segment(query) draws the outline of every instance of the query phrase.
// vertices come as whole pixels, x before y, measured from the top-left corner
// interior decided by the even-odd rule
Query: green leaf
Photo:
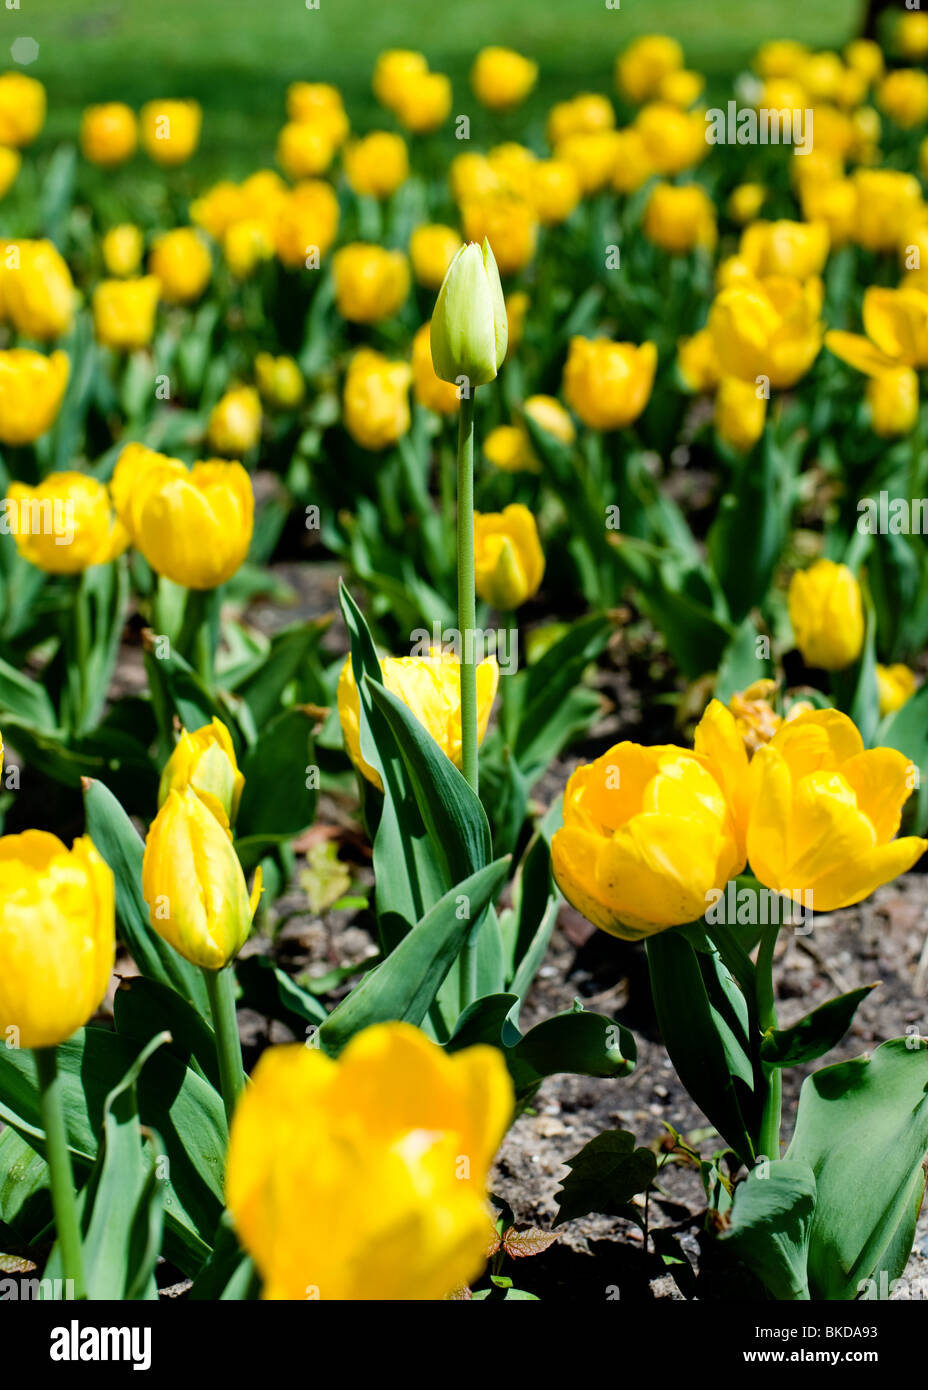
[[[316,779],[309,774],[314,758],[312,733],[313,717],[304,707],[294,706],[280,714],[262,729],[257,740],[247,751],[240,767],[245,780],[236,826],[237,836],[256,838],[266,842],[291,839],[311,824],[315,815],[317,798]]]
[[[758,632],[750,617],[746,617],[740,624],[724,652],[720,661],[714,689],[714,696],[726,705],[735,693],[742,691],[755,681],[771,675],[773,668],[769,658],[762,658],[757,655]]]
[[[309,1025],[313,1029],[328,1018],[328,1013],[312,993],[302,988],[267,957],[254,955],[237,961],[235,966],[236,974],[242,993],[241,1004],[267,1017],[286,1023],[296,1037],[306,1037]]]
[[[877,985],[869,985],[839,996],[821,1005],[789,1028],[780,1030],[768,1029],[761,1042],[761,1060],[769,1065],[779,1067],[798,1065],[817,1059],[826,1053],[842,1039],[850,1026],[857,1008],[862,1001]]]
[[[809,1254],[809,1287],[813,1298],[838,1300],[855,1299],[867,1280],[884,1272],[891,1281],[901,1273],[910,1250],[917,1193],[925,1186],[922,1165],[928,1146],[928,1041],[911,1038],[886,1041],[871,1054],[818,1070],[806,1079],[801,1090],[795,1129],[786,1157],[807,1163],[816,1175],[817,1197]]]
[[[221,1087],[216,1049],[216,1040],[211,1024],[176,991],[162,982],[140,975],[123,978],[116,991],[113,1004],[115,1029],[120,1034],[142,1047],[165,1030],[171,1034],[166,1049],[187,1067],[192,1067],[218,1091]]]
[[[768,593],[772,576],[788,538],[796,466],[798,459],[796,448],[779,446],[773,430],[767,430],[759,448],[738,461],[731,491],[722,497],[706,543],[710,562],[723,588],[732,617],[738,623],[753,606],[762,602]]]
[[[583,673],[605,647],[613,625],[605,614],[594,613],[573,625],[566,635],[549,649],[540,660],[514,675],[502,677],[508,682],[504,712],[507,741],[513,749],[518,765],[530,784],[574,735],[586,727],[599,708],[598,696],[580,686]]]
[[[256,726],[260,728],[278,712],[286,688],[300,673],[307,660],[318,646],[330,623],[329,619],[301,623],[285,629],[275,635],[257,670],[239,684],[235,693],[243,698],[252,714]]]
[[[786,1159],[763,1162],[750,1172],[746,1181],[736,1186],[730,1226],[721,1238],[732,1247],[736,1255],[764,1284],[775,1298],[782,1300],[808,1300],[807,1262],[816,1198],[816,1180],[812,1169],[806,1162]]]
[[[220,1222],[213,1251],[194,1281],[188,1296],[193,1301],[242,1301],[256,1298],[260,1282],[252,1260],[241,1250],[229,1213],[225,1211]]]
[[[20,1242],[31,1245],[51,1223],[53,1218],[49,1185],[49,1169],[44,1159],[14,1128],[0,1129],[0,1248],[4,1248],[2,1242]]]
[[[647,1190],[657,1174],[657,1158],[651,1149],[635,1146],[634,1134],[626,1131],[609,1130],[600,1133],[564,1164],[571,1170],[557,1193],[558,1209],[556,1225],[596,1212],[604,1215],[625,1216],[632,1197]]]

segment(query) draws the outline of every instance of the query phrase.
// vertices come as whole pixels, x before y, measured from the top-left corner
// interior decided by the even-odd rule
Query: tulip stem
[[[203,969],[208,993],[215,1036],[222,1094],[227,1120],[230,1124],[238,1100],[244,1087],[244,1071],[233,987],[233,972],[230,966],[217,971]]]
[[[52,1201],[65,1288],[71,1285],[74,1300],[86,1298],[81,1237],[62,1103],[56,1050],[53,1046],[34,1050],[39,1090],[41,1119],[45,1133],[45,1155],[49,1170]]]
[[[760,1064],[764,1086],[764,1099],[757,1152],[771,1159],[780,1158],[780,1137],[782,1086],[781,1068]],[[772,971],[774,953],[779,930],[779,923],[771,923],[762,935],[756,962],[756,997],[759,1027],[764,1032],[777,1026],[777,1018]]]
[[[211,688],[213,680],[213,648],[211,631],[215,590],[198,590],[190,589],[187,594],[182,627],[177,643],[180,652],[192,665],[207,688]]]
[[[475,656],[476,618],[474,539],[474,422],[475,389],[471,388],[470,392],[462,397],[460,414],[457,465],[457,543],[458,631],[461,644],[460,657],[461,729],[462,743],[462,773],[475,794],[478,788],[476,666]]]

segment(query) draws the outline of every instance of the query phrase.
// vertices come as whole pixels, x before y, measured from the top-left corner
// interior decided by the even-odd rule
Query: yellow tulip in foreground
[[[163,299],[168,303],[185,304],[191,303],[200,297],[209,282],[212,272],[212,262],[209,250],[200,234],[194,228],[179,228],[166,232],[155,240],[149,259],[149,272],[160,280]]]
[[[351,437],[366,450],[380,451],[395,443],[410,428],[409,389],[413,372],[407,363],[392,361],[369,349],[361,349],[354,356],[349,365],[344,388],[344,424]]]
[[[141,459],[131,454],[131,469],[137,474],[131,497],[124,505],[122,514],[131,518],[132,540],[154,570],[180,585],[197,590],[213,589],[227,581],[245,561],[252,538],[254,502],[251,479],[240,463],[215,460],[195,463],[190,472],[176,460]],[[116,505],[120,507],[119,492],[131,475],[128,468],[118,483],[114,474]]]
[[[294,1044],[265,1051],[234,1116],[227,1161],[226,1196],[239,1237],[261,1274],[267,1299],[380,1300],[440,1300],[480,1275],[492,1234],[486,1199],[487,1174],[514,1109],[513,1087],[499,1049],[473,1046],[450,1055],[407,1023],[386,1023],[366,1029],[354,1037],[336,1062],[317,1050]]]
[[[879,699],[879,711],[881,719],[899,709],[912,697],[917,687],[917,680],[914,672],[906,664],[899,663],[888,666],[877,665],[876,670]]]
[[[32,564],[49,573],[75,575],[94,565],[106,563],[120,554],[128,543],[128,534],[115,515],[107,487],[91,476],[71,471],[49,474],[36,488],[13,482],[8,489],[7,506],[10,528],[20,554]]]
[[[716,700],[711,703],[699,726],[694,753],[675,746],[644,747],[630,742],[619,743],[591,764],[579,767],[571,776],[564,795],[563,826],[552,839],[554,877],[566,898],[596,926],[625,940],[638,940],[670,927],[699,919],[706,910],[708,893],[721,888],[744,868],[743,840],[745,811],[737,795],[747,776],[747,756],[732,714]]]
[[[4,886],[0,899],[0,1035],[9,1047],[44,1048],[63,1042],[91,1018],[104,997],[115,959],[114,876],[87,836],[78,837],[70,851],[56,836],[36,830],[0,838],[0,877]]]
[[[0,75],[0,145],[18,148],[28,145],[37,137],[44,123],[46,111],[46,93],[42,83],[19,71],[10,71]]]
[[[590,339],[578,336],[571,339],[563,377],[564,394],[568,404],[585,424],[594,429],[611,430],[624,428],[637,419],[646,406],[651,394],[657,362],[657,348],[649,341],[639,346],[629,343],[616,343],[604,338]]]
[[[515,51],[504,47],[490,46],[479,52],[471,69],[470,78],[472,88],[479,101],[492,110],[506,110],[514,108],[524,101],[535,84],[538,74],[538,64]]]
[[[807,665],[828,670],[842,670],[856,661],[862,649],[865,627],[860,587],[854,574],[848,567],[822,558],[804,571],[795,571],[790,582],[788,600],[790,618],[796,643]]]
[[[511,504],[500,513],[474,513],[475,580],[477,596],[491,605],[499,612],[514,610],[536,594],[544,573],[544,558],[534,516],[523,504]]]
[[[218,454],[228,457],[238,458],[250,452],[260,441],[262,416],[260,400],[257,390],[253,387],[242,386],[226,391],[210,412],[207,431],[210,447]]]
[[[443,652],[435,652],[427,656],[382,659],[380,663],[385,688],[405,704],[456,766],[461,767],[461,726],[460,663],[456,656]],[[347,752],[355,766],[367,780],[383,790],[379,774],[362,757],[360,737],[360,701],[350,656],[342,668],[337,689],[337,707]],[[477,736],[479,744],[485,734],[499,679],[499,667],[494,657],[488,657],[477,666]]]
[[[359,323],[375,323],[390,317],[401,308],[409,292],[410,279],[407,259],[402,252],[386,250],[378,245],[356,242],[338,249],[333,258],[333,271],[337,310],[346,320]]]
[[[764,886],[796,898],[809,894],[814,911],[832,911],[861,901],[882,884],[911,868],[928,848],[928,842],[913,836],[896,839],[902,808],[914,785],[912,765],[902,753],[885,747],[865,751],[859,732],[849,718],[836,710],[811,710],[784,724],[768,744],[756,751],[750,766],[751,807],[747,841],[751,870]]]
[[[70,368],[69,357],[62,351],[56,351],[49,356],[24,348],[0,350],[0,444],[15,446],[32,443],[53,426],[58,415],[67,385]]]
[[[157,277],[151,275],[137,278],[103,280],[94,290],[92,301],[95,338],[103,345],[122,351],[129,351],[145,347],[151,342],[154,332],[156,314],[161,286]]]
[[[192,790],[222,824],[234,825],[245,780],[238,766],[229,730],[220,720],[214,717],[211,723],[191,732],[183,730],[173,751],[162,772],[159,785],[158,804],[162,806],[172,791]]]
[[[175,166],[186,162],[194,153],[198,145],[202,120],[202,109],[195,100],[156,100],[143,106],[140,116],[140,129],[143,146],[150,157],[162,166]]]
[[[80,142],[83,155],[90,162],[108,168],[121,164],[130,158],[136,150],[138,139],[138,128],[135,115],[131,108],[120,102],[111,102],[87,107],[83,112],[80,131]]]
[[[147,834],[142,870],[142,887],[153,929],[188,961],[207,970],[221,971],[238,953],[248,937],[261,889],[261,873],[258,869],[250,899],[241,865],[231,841],[227,824],[218,819],[191,786],[169,791]]]

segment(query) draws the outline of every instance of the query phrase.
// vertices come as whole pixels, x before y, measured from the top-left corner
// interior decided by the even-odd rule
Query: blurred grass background
[[[474,141],[502,138],[511,132],[475,109],[466,76],[475,51],[489,42],[510,45],[540,61],[541,77],[529,110],[529,124],[540,130],[541,113],[554,101],[582,89],[610,91],[613,56],[639,33],[670,32],[683,42],[688,62],[719,83],[739,69],[766,38],[790,36],[820,47],[838,48],[861,27],[865,0],[625,0],[613,11],[601,0],[402,0],[319,0],[319,10],[307,10],[304,0],[24,0],[18,12],[0,8],[2,67],[8,63],[9,46],[16,37],[31,37],[39,43],[39,58],[27,69],[49,87],[49,120],[43,141],[74,138],[84,104],[117,98],[137,107],[147,98],[196,96],[205,110],[202,150],[193,173],[204,178],[240,175],[272,161],[275,136],[284,119],[284,91],[296,79],[334,81],[342,90],[355,128],[391,125],[392,119],[376,106],[369,88],[376,53],[389,46],[423,49],[432,67],[453,77],[456,112],[471,114]],[[524,114],[512,129],[526,129]]]

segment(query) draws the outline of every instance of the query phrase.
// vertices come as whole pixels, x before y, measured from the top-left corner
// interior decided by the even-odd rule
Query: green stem
[[[206,983],[215,1035],[222,1094],[227,1119],[230,1123],[239,1097],[244,1087],[244,1071],[233,989],[233,973],[230,966],[218,971],[202,969]]]
[[[65,1285],[72,1284],[74,1299],[86,1298],[81,1240],[70,1155],[68,1147],[57,1066],[57,1056],[55,1047],[35,1049],[34,1054],[39,1087],[41,1119],[45,1133],[45,1156],[49,1168],[51,1192],[57,1236]]]
[[[780,1158],[780,1136],[782,1089],[781,1068],[762,1065],[761,1070],[765,1091],[757,1152],[773,1159]],[[765,930],[760,943],[756,964],[756,996],[759,1024],[762,1032],[777,1026],[777,1019],[772,971],[774,952],[779,930],[779,923],[772,923]]]
[[[457,549],[458,631],[461,644],[460,669],[462,751],[462,769],[464,777],[474,792],[478,791],[476,668],[475,656],[476,612],[474,544],[474,416],[475,390],[461,400],[457,465]]]
[[[191,590],[187,594],[182,627],[177,643],[180,653],[188,660],[207,687],[211,689],[213,682],[213,644],[211,631],[215,590]]]

